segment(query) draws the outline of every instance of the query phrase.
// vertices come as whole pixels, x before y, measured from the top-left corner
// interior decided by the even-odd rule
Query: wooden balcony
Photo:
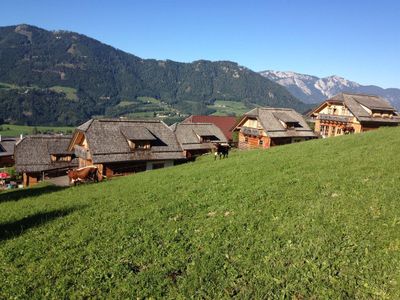
[[[353,117],[351,116],[336,115],[328,114],[319,114],[317,118],[318,119],[322,121],[328,121],[346,123],[351,122],[351,121]]]
[[[75,156],[83,159],[88,160],[92,159],[91,155],[88,149],[85,148],[81,146],[75,144],[74,149]]]

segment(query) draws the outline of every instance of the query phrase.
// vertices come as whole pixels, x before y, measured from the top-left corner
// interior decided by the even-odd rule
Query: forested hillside
[[[145,59],[121,51],[78,33],[59,31],[52,32],[28,25],[0,27],[0,119],[13,123],[32,124],[75,125],[95,115],[117,116],[139,116],[143,113],[149,112],[159,115],[172,117],[182,113],[209,114],[215,112],[210,107],[217,100],[227,100],[238,101],[250,108],[257,105],[292,107],[301,111],[306,108],[304,104],[295,98],[283,87],[252,71],[233,62],[225,61],[214,62],[201,60],[191,63],[183,63]],[[152,101],[143,100],[143,96]]]

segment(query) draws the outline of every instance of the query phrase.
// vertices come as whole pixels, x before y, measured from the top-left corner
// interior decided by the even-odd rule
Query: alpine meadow
[[[400,128],[384,128],[372,132],[311,141],[271,148],[267,151],[257,150],[233,153],[229,159],[215,161],[211,156],[204,156],[196,162],[115,179],[101,183],[63,189],[44,185],[29,189],[0,193],[0,298],[96,298],[102,295],[111,298],[199,298],[214,299],[235,297],[241,299],[291,298],[296,299],[400,299],[400,191],[398,187],[400,172],[397,164],[400,160]]]

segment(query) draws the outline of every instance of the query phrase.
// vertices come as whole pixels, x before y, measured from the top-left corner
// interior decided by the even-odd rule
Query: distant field
[[[0,83],[0,89],[27,89],[38,88],[38,86],[36,85],[25,86],[21,86],[14,84],[7,83],[1,82]]]
[[[64,93],[67,99],[74,101],[78,100],[77,94],[77,90],[74,88],[62,86],[54,86],[49,88],[51,90],[58,93]],[[15,84],[12,84],[0,82],[0,89],[29,89],[38,88],[38,86],[34,85],[27,87],[29,86],[19,86]]]
[[[36,132],[37,133],[41,132],[42,133],[50,132],[57,133],[65,133],[63,134],[71,133],[73,132],[75,128],[73,127],[63,127],[41,126],[31,126],[17,125],[3,124],[1,125],[0,126],[0,135],[5,136],[18,136],[21,134],[25,135],[30,134],[32,134]]]
[[[75,88],[60,86],[54,86],[49,89],[51,90],[58,93],[63,93],[65,94],[67,99],[75,101],[78,100],[77,94],[77,90]]]
[[[133,101],[125,100],[120,102],[117,107],[127,108],[127,111],[124,116],[135,119],[140,118],[153,118],[164,119],[168,117],[174,118],[180,112],[173,108],[168,104],[157,99],[150,97],[138,97]]]
[[[170,299],[400,299],[400,167],[400,127],[276,147],[268,150],[234,151],[229,159],[215,161],[211,155],[202,157],[199,161],[174,167],[146,172],[101,183],[62,189],[50,186],[0,193],[0,299],[65,299],[69,298]]]
[[[216,110],[216,112],[212,114],[215,115],[234,115],[239,116],[250,110],[250,109],[245,106],[242,102],[230,101],[220,100],[216,100],[214,104],[215,105],[209,105],[208,107]]]
[[[150,97],[137,97],[137,101],[138,100],[145,103],[147,102],[155,104],[161,104],[161,101],[157,99]]]

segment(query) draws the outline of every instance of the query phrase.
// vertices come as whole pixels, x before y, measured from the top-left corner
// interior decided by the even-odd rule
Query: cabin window
[[[72,156],[70,155],[51,155],[51,161],[54,162],[70,162],[72,160]]]
[[[334,136],[336,132],[336,127],[334,126],[332,127],[331,128],[331,135],[333,135]]]
[[[287,128],[288,129],[301,128],[302,126],[298,123],[300,122],[287,122],[285,123]]]
[[[329,126],[323,125],[321,125],[320,129],[320,133],[325,136],[327,136],[329,131]]]
[[[263,144],[263,139],[260,139],[259,141],[259,145],[262,146]]]
[[[200,142],[202,143],[206,143],[214,141],[218,141],[219,140],[216,136],[212,135],[202,135],[204,136],[200,136]]]
[[[131,149],[143,150],[147,150],[151,148],[151,144],[150,141],[138,141],[128,140],[128,143]]]
[[[337,135],[341,135],[342,133],[342,129],[341,128],[337,128]]]
[[[248,137],[246,135],[245,137],[245,141],[247,144],[248,140]]]

